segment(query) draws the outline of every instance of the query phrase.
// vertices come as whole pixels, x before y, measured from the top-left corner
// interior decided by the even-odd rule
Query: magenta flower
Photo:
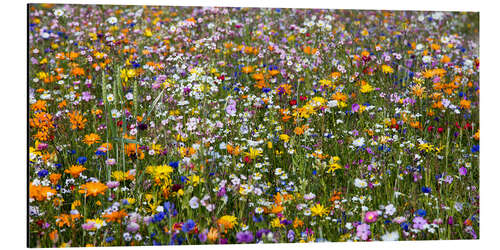
[[[357,226],[356,229],[357,231],[356,236],[363,240],[367,240],[371,234],[370,227],[368,224],[364,223],[362,224]]]
[[[365,218],[364,219],[366,223],[371,223],[376,221],[378,216],[378,212],[376,211],[369,211],[365,214]]]
[[[466,168],[462,166],[459,170],[459,174],[465,176],[467,173],[467,169]]]

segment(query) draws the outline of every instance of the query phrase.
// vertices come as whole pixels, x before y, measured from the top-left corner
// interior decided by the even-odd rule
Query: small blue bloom
[[[196,223],[191,219],[190,219],[185,223],[183,224],[182,229],[183,232],[187,233],[194,229],[196,225]]]
[[[426,214],[426,210],[422,209],[418,209],[420,210],[417,210],[417,215],[423,217],[425,217],[427,213]]]
[[[77,163],[81,165],[83,165],[87,160],[87,158],[83,156],[81,158],[80,156],[77,160]]]
[[[174,161],[176,162],[170,162],[169,165],[170,166],[174,168],[177,168],[179,165],[179,161]]]
[[[37,173],[40,178],[42,178],[48,175],[49,171],[45,169],[41,169],[43,170],[38,171],[38,173]]]
[[[112,236],[110,236],[105,239],[106,243],[112,243],[110,242],[114,241],[114,237]]]

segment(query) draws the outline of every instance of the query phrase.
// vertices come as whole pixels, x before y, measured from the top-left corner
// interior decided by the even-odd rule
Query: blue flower
[[[77,160],[77,163],[81,165],[83,165],[87,160],[87,158],[83,156],[81,158],[80,156]]]
[[[188,177],[182,176],[181,177],[181,182],[186,183],[188,179],[186,178]]]
[[[185,223],[184,223],[182,227],[182,231],[186,233],[189,232],[195,228],[196,224],[192,219],[190,219]]]
[[[422,209],[418,209],[420,210],[417,210],[417,215],[422,217],[426,216],[427,212],[426,214],[426,210]]]
[[[179,161],[174,161],[176,162],[170,162],[169,165],[170,166],[174,168],[177,168],[179,165]]]
[[[98,156],[102,156],[106,155],[106,152],[98,150],[98,152],[97,150],[95,154]]]
[[[112,236],[110,236],[105,239],[106,243],[112,243],[110,242],[114,241],[114,237]]]
[[[425,193],[430,193],[431,192],[431,188],[429,187],[422,187],[422,192]]]
[[[403,228],[406,232],[408,230],[409,226],[410,225],[406,222],[402,222],[404,223],[401,223],[401,228]]]
[[[472,153],[479,152],[479,145],[474,145],[471,149],[471,151]]]
[[[153,222],[159,222],[163,220],[165,216],[165,213],[163,212],[162,212],[155,214],[153,217]]]
[[[38,171],[38,173],[37,173],[40,178],[42,178],[48,175],[49,171],[45,169],[41,169],[43,170]]]

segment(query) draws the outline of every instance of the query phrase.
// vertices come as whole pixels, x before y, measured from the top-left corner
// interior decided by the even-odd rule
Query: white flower
[[[390,205],[385,206],[385,214],[391,216],[396,212],[396,210],[393,204],[388,204]]]
[[[363,188],[367,187],[367,183],[366,181],[362,179],[356,178],[354,184],[355,186],[359,188]]]
[[[197,209],[199,206],[199,198],[195,196],[191,198],[189,202],[190,207],[193,209]]]
[[[127,100],[133,100],[133,94],[130,92],[126,94],[125,97]]]
[[[65,12],[61,9],[57,9],[54,11],[54,15],[57,17],[59,17],[63,15],[64,13]]]
[[[424,56],[422,59],[423,62],[426,63],[431,63],[432,59],[432,57],[430,56]]]
[[[361,137],[353,141],[353,145],[357,147],[362,147],[364,145],[365,141],[365,139]]]
[[[255,210],[255,213],[260,214],[262,214],[264,211],[265,210],[261,207],[257,207]]]
[[[397,231],[393,231],[395,232],[388,232],[381,237],[382,240],[385,241],[395,241],[399,240],[399,235]]]
[[[112,118],[119,118],[121,115],[120,111],[116,110],[117,109],[112,109],[111,112]]]
[[[113,25],[116,24],[118,20],[117,18],[113,16],[114,17],[110,17],[106,20],[109,24]]]
[[[108,94],[107,97],[108,102],[113,102],[114,100],[114,95],[112,94]]]

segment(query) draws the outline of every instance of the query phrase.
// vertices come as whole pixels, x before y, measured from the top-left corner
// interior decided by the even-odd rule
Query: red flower
[[[438,130],[439,133],[441,133],[445,130],[441,127],[439,127]]]
[[[293,106],[297,104],[297,102],[294,98],[294,100],[292,100],[288,103],[292,106]]]
[[[301,96],[298,98],[302,101],[305,101],[309,98],[306,96]]]
[[[253,160],[251,159],[247,156],[244,157],[244,162],[248,164],[249,163]]]
[[[429,126],[427,130],[430,132],[432,132],[433,128],[433,126]]]

